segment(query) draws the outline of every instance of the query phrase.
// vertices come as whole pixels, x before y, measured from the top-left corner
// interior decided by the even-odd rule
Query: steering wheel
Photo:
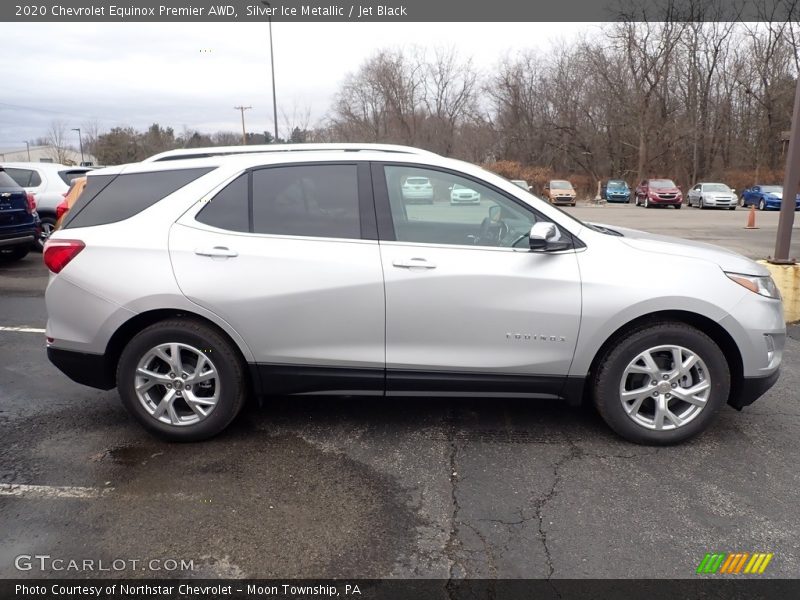
[[[482,221],[478,235],[476,239],[476,244],[495,246],[500,246],[504,238],[508,235],[509,229],[508,225],[501,219],[495,221],[487,217]]]

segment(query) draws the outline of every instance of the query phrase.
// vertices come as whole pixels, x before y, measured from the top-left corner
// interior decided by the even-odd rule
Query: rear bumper
[[[30,234],[22,235],[17,234],[11,235],[0,235],[0,247],[16,246],[32,244],[36,238],[35,234],[32,231]]]
[[[105,355],[90,354],[48,347],[47,352],[48,359],[63,373],[77,383],[102,390],[109,390],[115,387],[115,376]]]
[[[738,410],[753,403],[767,392],[778,381],[780,374],[780,370],[778,367],[772,374],[761,377],[746,377],[742,379],[740,386],[732,391],[730,398],[728,403]]]

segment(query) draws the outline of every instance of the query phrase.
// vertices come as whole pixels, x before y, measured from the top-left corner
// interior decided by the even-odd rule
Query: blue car
[[[35,207],[32,195],[28,193],[20,186],[0,167],[0,263],[19,260],[25,257],[31,249],[35,241],[41,234],[41,223]]]
[[[631,196],[631,191],[627,184],[624,180],[612,179],[601,185],[601,198],[606,200],[609,202],[622,202],[629,203]]]
[[[745,207],[754,205],[760,210],[780,210],[783,193],[783,187],[779,185],[755,185],[743,191],[739,202],[740,206]],[[800,210],[800,194],[797,194],[795,202],[795,210]]]

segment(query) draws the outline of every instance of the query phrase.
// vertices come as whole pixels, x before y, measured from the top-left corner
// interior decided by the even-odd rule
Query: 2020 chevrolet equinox
[[[631,230],[584,223],[479,167],[410,148],[365,145],[357,148],[321,147],[183,159],[178,156],[91,171],[84,191],[58,231],[48,240],[43,257],[51,273],[47,292],[47,352],[51,361],[74,381],[102,389],[117,388],[127,410],[151,432],[171,440],[200,440],[218,434],[235,418],[248,395],[329,393],[339,395],[413,396],[430,395],[557,397],[576,403],[590,397],[606,422],[619,434],[636,443],[667,444],[683,441],[706,428],[726,403],[740,409],[762,395],[777,379],[786,335],[780,295],[764,266],[717,247]],[[480,195],[480,205],[416,204],[405,199],[402,185],[411,178],[426,178],[435,189],[468,188]]]

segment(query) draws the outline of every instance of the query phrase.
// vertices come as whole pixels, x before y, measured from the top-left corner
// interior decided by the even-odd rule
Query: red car
[[[635,202],[636,206],[642,205],[646,208],[650,208],[654,206],[673,206],[677,209],[681,208],[683,200],[682,192],[672,180],[668,179],[647,179],[640,182],[635,191]]]

